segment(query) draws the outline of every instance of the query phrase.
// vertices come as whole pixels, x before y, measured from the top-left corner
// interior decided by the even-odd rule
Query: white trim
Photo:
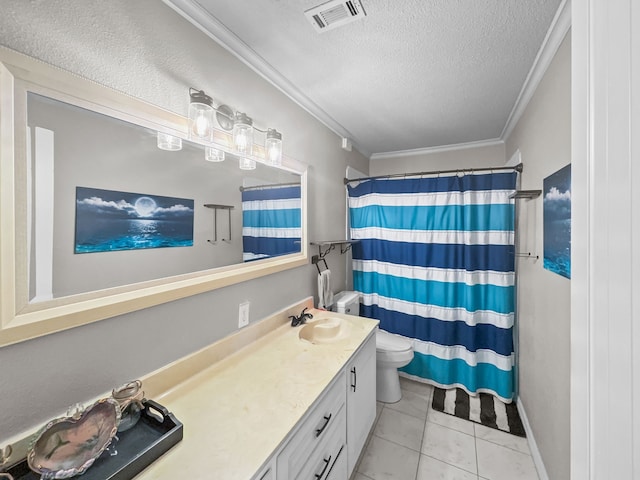
[[[591,200],[590,186],[595,180],[590,176],[591,145],[592,113],[590,61],[591,51],[590,27],[592,20],[590,2],[575,2],[571,9],[573,20],[571,46],[571,122],[572,204],[583,206],[572,211],[571,229],[573,238],[571,248],[572,277],[571,281],[570,368],[570,436],[571,440],[570,469],[572,480],[588,480],[594,477],[590,476],[592,456],[591,445],[592,388],[590,367],[591,357],[590,349],[592,322],[589,297],[591,290],[591,268],[590,264],[591,248],[590,204]]]
[[[375,153],[370,156],[370,160],[376,160],[406,157],[429,154],[468,149],[504,145],[504,141],[498,138],[492,139],[440,146],[407,150],[378,153]]]
[[[571,479],[578,480],[622,479],[640,478],[640,418],[635,408],[640,400],[640,373],[637,348],[640,340],[637,326],[640,261],[636,249],[640,223],[640,208],[636,186],[640,178],[639,160],[640,154],[637,132],[640,121],[640,85],[637,77],[640,73],[640,17],[636,0],[587,0],[573,4],[574,28],[572,34],[572,149],[572,203],[578,207],[572,210],[571,278]]]
[[[534,435],[527,417],[524,406],[520,398],[517,397],[516,404],[522,423],[526,433],[526,436],[533,461],[538,474],[539,480],[549,480],[543,460],[534,437]]]
[[[256,52],[196,2],[192,0],[163,0],[164,3],[225,49],[313,116],[333,132],[340,137],[349,139],[353,146],[367,158],[370,153],[352,140],[353,135],[329,115],[278,71],[269,64]]]
[[[571,26],[571,0],[563,0],[559,7],[537,55],[524,83],[522,88],[500,136],[501,140],[506,140],[510,135],[520,119],[534,94],[548,67],[551,63],[558,49],[565,37]]]

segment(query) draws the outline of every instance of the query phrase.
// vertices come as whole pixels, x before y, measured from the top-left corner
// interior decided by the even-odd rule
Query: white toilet
[[[386,403],[394,403],[399,401],[402,397],[398,372],[398,368],[405,366],[410,363],[414,355],[413,349],[411,343],[407,340],[401,337],[379,329],[376,334],[376,342],[377,384],[376,388],[378,401]]]
[[[377,400],[384,403],[394,403],[399,401],[402,397],[397,369],[406,365],[412,360],[414,355],[411,343],[407,340],[401,337],[379,329],[376,333],[376,362],[377,366],[376,391]],[[335,295],[332,310],[341,313],[355,315],[359,315],[359,297],[357,293],[352,291],[344,291]]]

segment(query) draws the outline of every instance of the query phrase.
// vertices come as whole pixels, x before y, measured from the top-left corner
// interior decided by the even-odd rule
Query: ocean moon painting
[[[86,253],[170,247],[182,247],[193,246],[194,200],[82,187],[76,187],[75,254]]]
[[[571,278],[571,165],[569,164],[543,180],[544,192],[543,208],[544,242],[544,268],[567,278]]]

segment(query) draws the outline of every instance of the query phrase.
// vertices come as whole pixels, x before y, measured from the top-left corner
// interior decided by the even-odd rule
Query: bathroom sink
[[[350,326],[349,322],[337,317],[330,317],[313,321],[306,324],[300,329],[299,336],[300,339],[314,344],[326,344],[336,342],[347,337],[349,332]]]

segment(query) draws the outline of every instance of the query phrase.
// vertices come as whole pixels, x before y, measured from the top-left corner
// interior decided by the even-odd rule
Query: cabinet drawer
[[[277,463],[277,477],[284,479],[292,479],[296,477],[309,458],[314,455],[314,451],[337,426],[342,432],[346,432],[345,405],[346,394],[344,386],[346,381],[346,374],[342,372],[307,415],[302,419],[300,428],[296,431],[278,456]]]
[[[347,462],[346,429],[343,427],[346,420],[346,408],[342,408],[339,413],[337,421],[327,435],[323,442],[318,445],[302,468],[300,473],[290,478],[298,480],[327,480],[332,478],[342,480],[346,479]]]

